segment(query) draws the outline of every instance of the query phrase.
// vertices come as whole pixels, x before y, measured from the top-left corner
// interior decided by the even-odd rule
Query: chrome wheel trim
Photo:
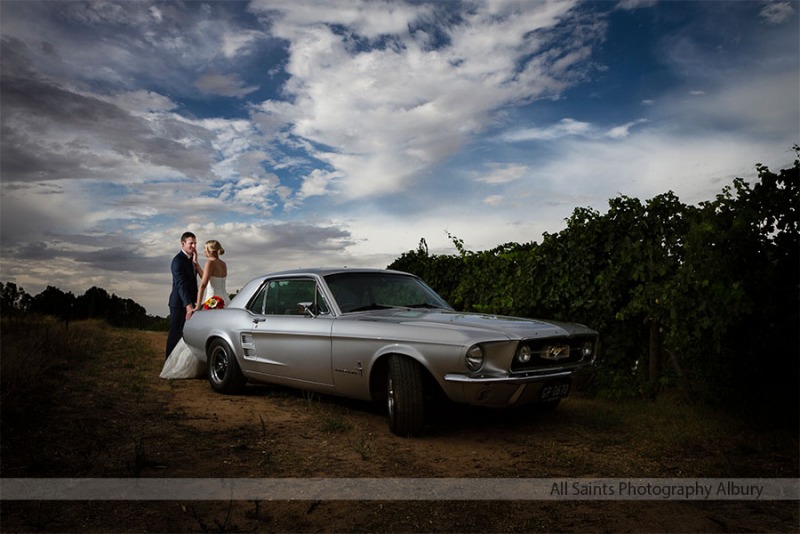
[[[220,383],[224,381],[228,368],[229,364],[227,351],[220,347],[216,347],[212,354],[210,371],[215,382]]]
[[[396,404],[395,395],[393,381],[391,377],[388,378],[387,395],[387,401],[388,411],[390,419],[394,419],[395,415],[395,402]]]

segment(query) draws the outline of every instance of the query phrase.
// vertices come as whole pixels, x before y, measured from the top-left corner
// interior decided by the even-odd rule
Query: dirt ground
[[[504,412],[449,406],[438,408],[425,435],[411,440],[390,434],[381,407],[264,385],[251,385],[244,396],[215,395],[205,380],[164,381],[158,378],[166,334],[115,330],[107,359],[64,368],[58,399],[42,409],[40,424],[3,429],[2,477],[285,478],[381,478],[732,477],[798,477],[797,442],[777,433],[732,444],[714,426],[681,439],[660,438],[645,427],[650,423],[616,407],[613,403],[577,396],[566,400],[553,414],[527,410]],[[714,501],[701,502],[651,501],[496,501],[488,494],[485,501],[139,501],[3,501],[0,505],[1,532],[625,532],[800,532],[798,502]]]

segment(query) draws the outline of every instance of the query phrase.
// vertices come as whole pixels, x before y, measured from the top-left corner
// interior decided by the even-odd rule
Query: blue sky
[[[472,250],[486,250],[502,243],[539,241],[543,232],[558,232],[576,206],[606,210],[607,200],[621,194],[647,199],[672,189],[686,204],[711,199],[735,177],[754,178],[756,162],[778,171],[794,161],[793,144],[800,142],[800,5],[795,1],[456,1],[256,0],[249,2],[48,2],[3,0],[0,4],[2,38],[0,172],[0,278],[36,294],[49,284],[78,294],[95,285],[144,305],[151,314],[166,316],[170,283],[169,264],[184,229],[195,231],[200,242],[217,238],[226,249],[230,291],[263,272],[303,266],[386,266],[425,238],[433,253],[454,253],[450,233]]]

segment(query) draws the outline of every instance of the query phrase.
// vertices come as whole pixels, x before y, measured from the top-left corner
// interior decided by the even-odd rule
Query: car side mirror
[[[302,302],[298,304],[298,309],[303,315],[307,315],[313,318],[319,316],[318,306],[311,302]]]

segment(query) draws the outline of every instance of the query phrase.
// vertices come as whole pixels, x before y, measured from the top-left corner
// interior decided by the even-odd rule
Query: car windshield
[[[375,309],[402,307],[452,309],[449,305],[431,289],[416,277],[395,273],[339,273],[326,276],[325,280],[340,308],[343,313]]]

